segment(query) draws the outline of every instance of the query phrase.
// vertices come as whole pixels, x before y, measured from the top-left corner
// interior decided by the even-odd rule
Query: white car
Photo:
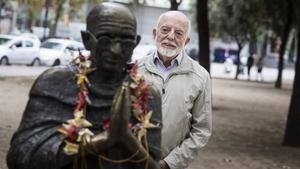
[[[44,65],[49,66],[66,65],[70,63],[77,55],[78,57],[78,50],[84,50],[84,47],[82,43],[76,41],[64,39],[56,39],[52,38],[47,40],[41,44],[40,50],[40,54],[39,59],[41,60],[41,64]]]
[[[39,55],[39,50],[40,42],[38,39],[34,39],[26,36],[18,35],[6,35],[2,34],[1,36],[0,34],[0,64],[2,65],[17,64],[24,64],[29,65],[36,66],[40,64],[40,61],[38,57]]]

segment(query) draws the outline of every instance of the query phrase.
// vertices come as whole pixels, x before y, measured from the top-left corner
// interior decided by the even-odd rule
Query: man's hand
[[[163,160],[161,160],[159,161],[160,169],[170,169],[170,168],[167,163]]]

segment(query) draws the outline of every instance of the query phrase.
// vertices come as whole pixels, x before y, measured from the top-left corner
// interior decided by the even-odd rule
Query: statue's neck
[[[119,72],[113,71],[115,72],[109,72],[98,70],[96,70],[89,75],[89,79],[91,83],[111,85],[114,85],[121,84],[126,75],[126,73],[124,72]]]

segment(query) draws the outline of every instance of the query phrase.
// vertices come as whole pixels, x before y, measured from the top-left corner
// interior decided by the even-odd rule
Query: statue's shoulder
[[[76,68],[72,66],[57,66],[59,67],[55,67],[48,69],[39,76],[35,81],[31,89],[30,94],[30,95],[34,95],[49,96],[58,97],[61,95],[72,95],[77,91],[76,86],[75,76],[76,72]]]
[[[56,66],[58,67],[53,67],[48,69],[41,74],[37,79],[37,81],[41,81],[58,80],[62,80],[71,76],[75,76],[74,75],[76,72],[76,68],[73,66]]]

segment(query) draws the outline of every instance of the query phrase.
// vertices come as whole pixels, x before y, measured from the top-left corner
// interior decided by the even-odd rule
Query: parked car
[[[82,43],[76,41],[64,39],[56,39],[52,38],[45,41],[41,44],[40,50],[40,54],[39,58],[41,61],[42,65],[50,66],[65,65],[69,64],[76,55],[78,55],[78,50],[84,50],[84,47]]]
[[[38,39],[32,38],[26,36],[18,35],[19,36],[13,35],[7,35],[1,34],[3,35],[0,35],[0,65],[19,64],[33,65],[32,66],[40,65],[39,54],[40,41]]]
[[[238,51],[233,49],[226,49],[220,48],[216,48],[213,53],[214,57],[214,62],[224,63],[227,59],[231,59],[235,65],[236,63],[237,65],[237,59]]]
[[[188,48],[187,47],[186,52],[193,60],[198,61],[199,60],[198,53],[199,55],[198,48],[192,47],[194,48]]]
[[[137,61],[136,60],[148,55],[155,51],[155,47],[154,45],[146,44],[140,44],[134,49],[133,54],[131,60],[133,62]]]

